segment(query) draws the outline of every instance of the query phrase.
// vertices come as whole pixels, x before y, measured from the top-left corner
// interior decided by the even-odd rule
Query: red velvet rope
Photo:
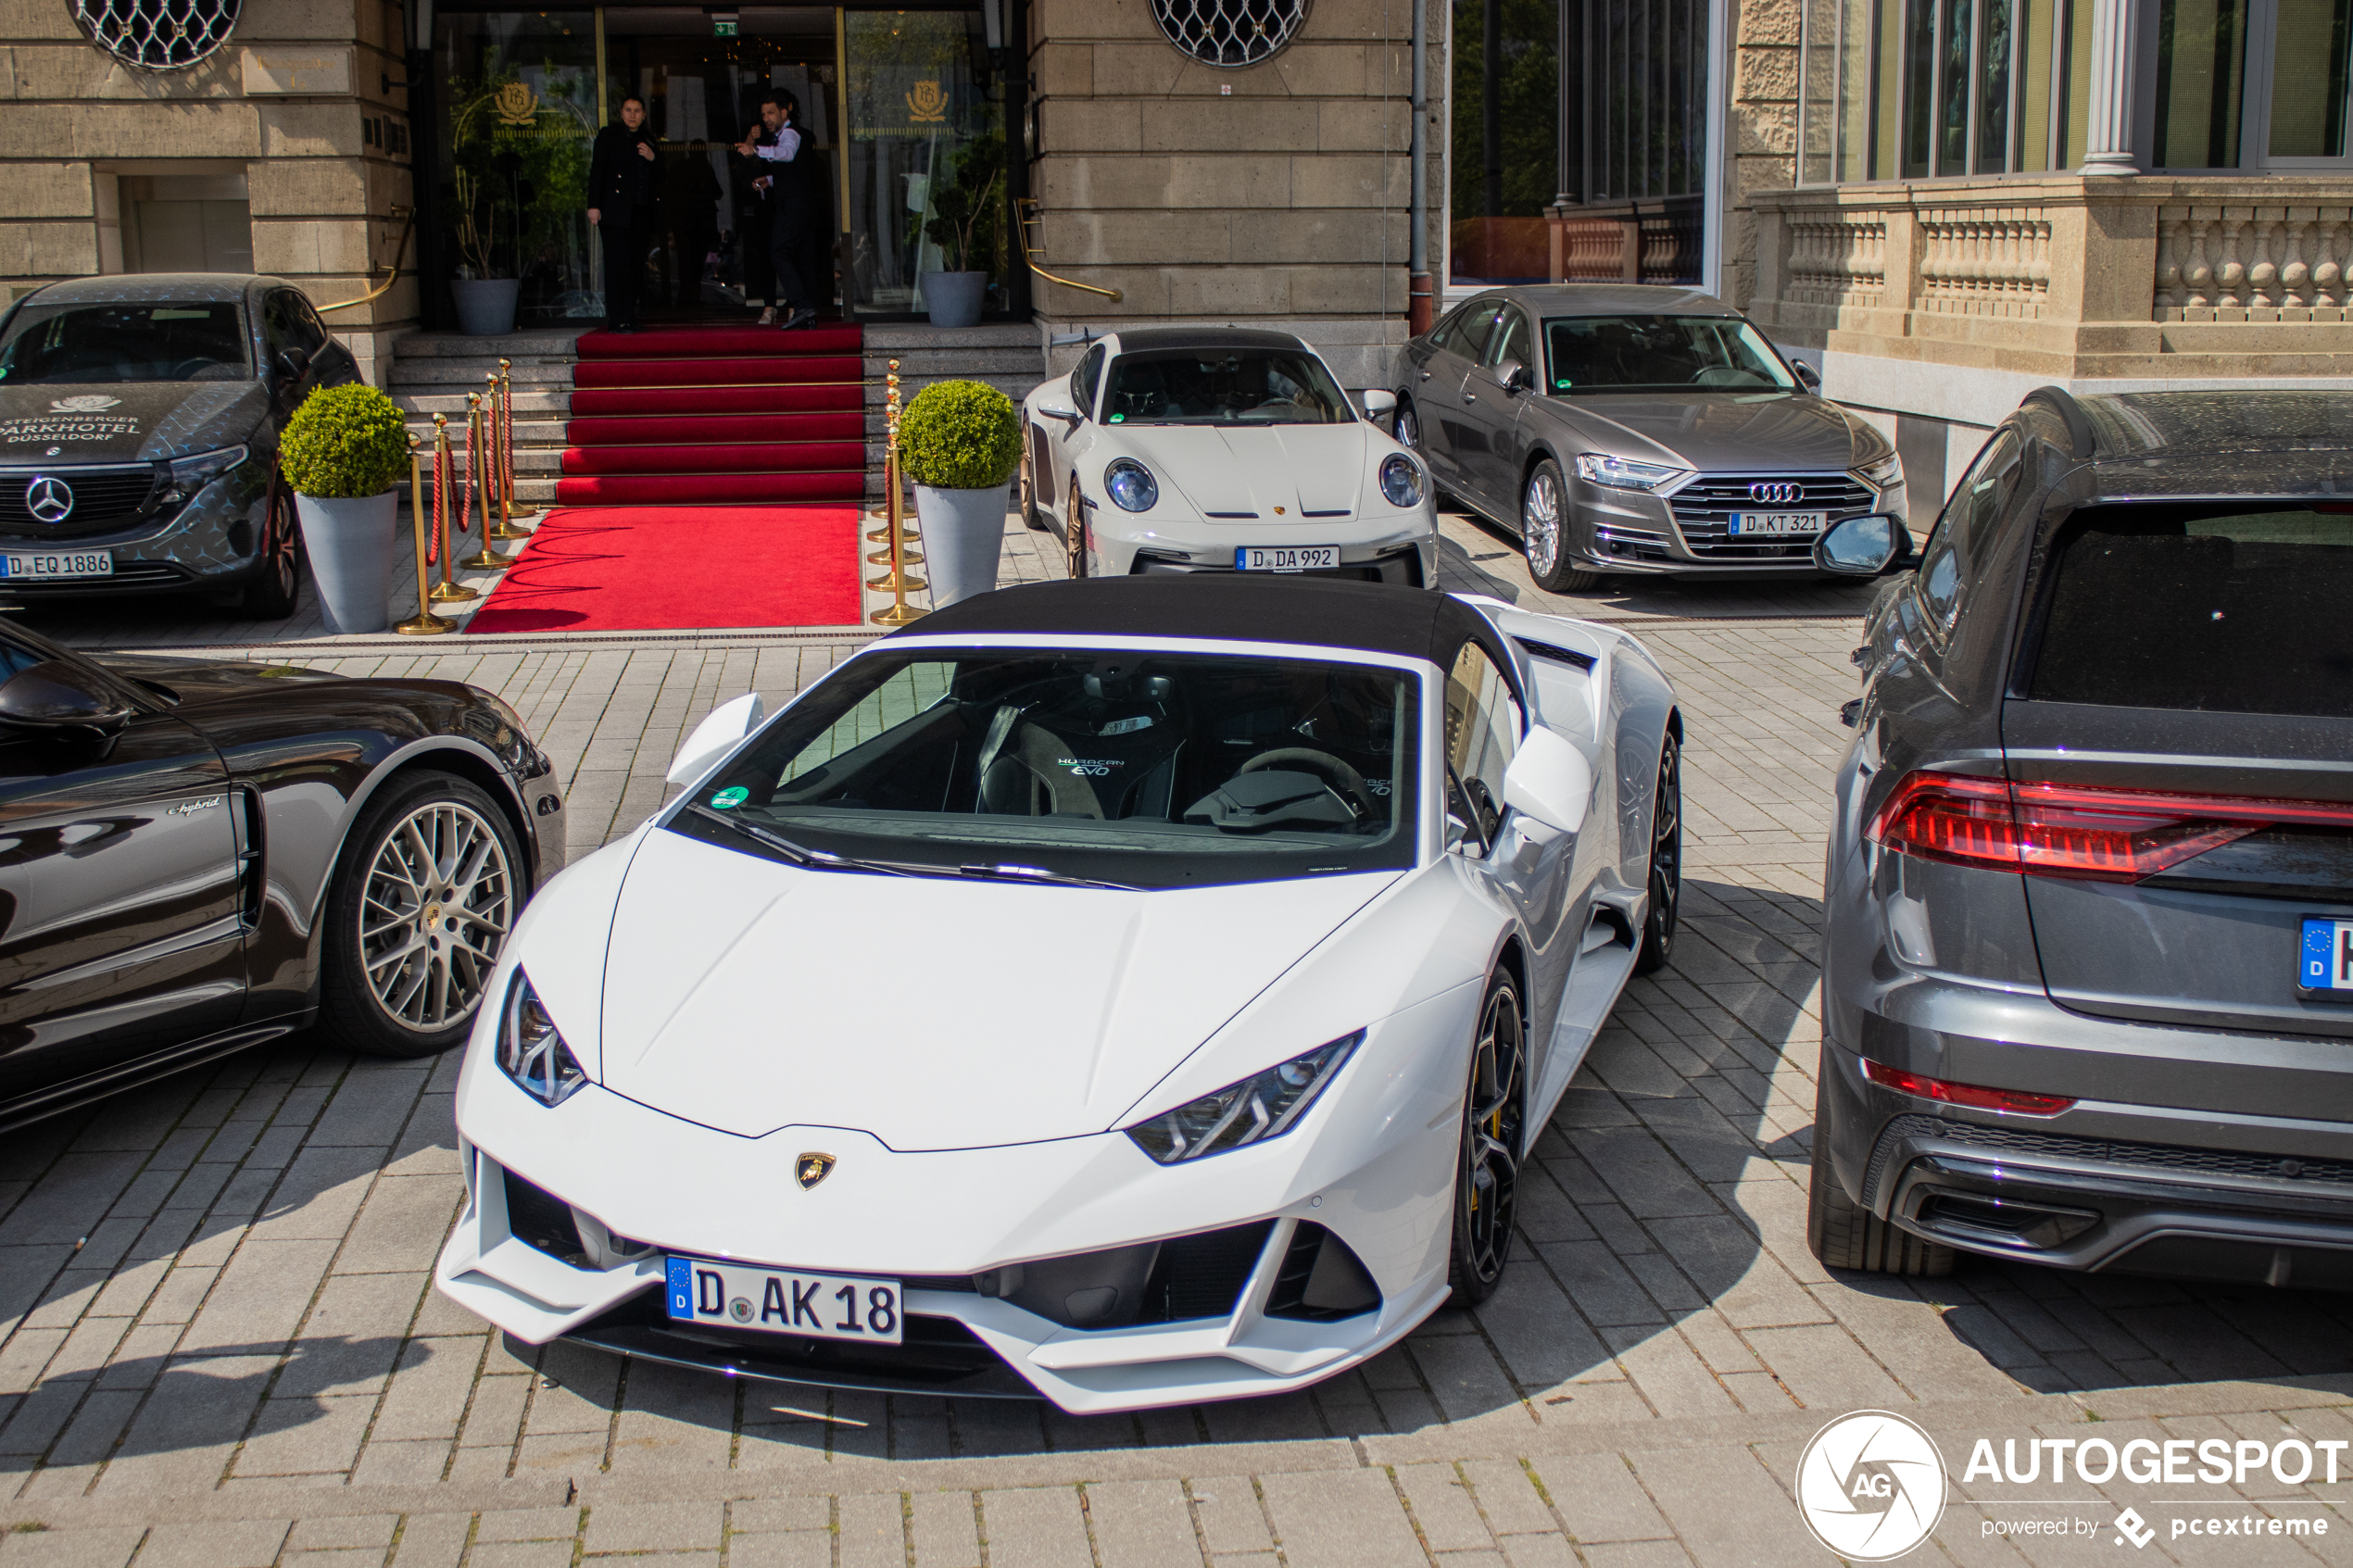
[[[437,427],[434,454],[433,529],[428,540],[426,558],[428,565],[437,562],[446,529],[446,495],[452,483],[449,473],[450,455],[446,436],[446,427]]]

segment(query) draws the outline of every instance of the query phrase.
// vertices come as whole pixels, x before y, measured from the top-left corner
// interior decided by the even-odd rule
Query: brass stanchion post
[[[497,379],[497,414],[501,481],[499,522],[490,536],[502,544],[530,537],[531,531],[516,525],[514,519],[522,510],[516,501],[510,362],[501,358]]]
[[[900,470],[898,454],[899,411],[897,397],[897,361],[890,361],[891,375],[886,403],[887,432],[885,473],[886,486],[886,524],[890,540],[891,571],[883,581],[872,586],[887,586],[894,596],[893,605],[874,612],[870,618],[876,624],[895,627],[907,625],[925,613],[906,604],[907,593],[926,586],[925,583],[909,577],[904,568]]]
[[[492,552],[490,502],[492,490],[496,487],[497,464],[494,435],[487,427],[496,422],[485,415],[481,395],[469,395],[468,464],[470,476],[479,475],[483,483],[472,487],[479,497],[479,513],[483,535],[477,554],[459,563],[469,571],[500,571],[512,564],[512,558]],[[461,519],[461,529],[468,524]]]
[[[432,613],[428,563],[428,535],[430,521],[424,496],[417,435],[412,432],[409,436],[411,473],[411,499],[418,598],[417,615],[396,625],[394,630],[401,634],[422,635],[437,634],[457,630],[456,622]]]
[[[475,589],[456,583],[453,576],[454,543],[449,526],[447,492],[455,488],[454,469],[448,441],[447,415],[434,414],[435,433],[434,512],[434,544],[441,566],[441,583],[431,591],[432,600],[444,603],[469,600],[479,596]]]

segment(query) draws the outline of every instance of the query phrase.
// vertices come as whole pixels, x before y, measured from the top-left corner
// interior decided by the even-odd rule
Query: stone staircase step
[[[424,423],[430,424],[430,415],[438,412],[459,418],[465,411],[465,395],[461,392],[430,393],[394,389],[387,392],[396,405],[410,414],[424,416]],[[512,408],[519,418],[526,414],[546,414],[560,419],[569,414],[571,396],[570,388],[552,391],[526,391],[519,384],[513,394]]]
[[[1001,390],[1017,404],[1046,377],[1042,375],[1011,376],[988,373],[977,374],[961,372],[912,376],[902,370],[900,388],[902,403],[909,401],[925,386],[945,380],[977,380]],[[877,380],[866,385],[864,401],[869,408],[881,408],[886,400],[887,387]]]
[[[389,390],[416,390],[456,384],[482,385],[487,372],[497,370],[496,361],[452,359],[438,360],[396,358],[387,379]],[[515,363],[510,368],[514,384],[519,390],[526,386],[558,386],[569,388],[573,377],[570,360],[533,363]]]
[[[401,358],[449,357],[481,358],[493,362],[503,357],[520,363],[526,358],[559,358],[567,363],[574,357],[576,339],[596,325],[586,322],[578,328],[533,330],[495,337],[478,337],[452,332],[415,332],[398,339],[394,350]]]
[[[887,373],[890,360],[897,358],[901,379],[912,376],[931,379],[996,375],[1027,378],[1031,385],[1045,377],[1043,358],[1034,350],[994,349],[987,350],[920,350],[893,355],[864,354],[863,362],[865,376],[875,379]]]

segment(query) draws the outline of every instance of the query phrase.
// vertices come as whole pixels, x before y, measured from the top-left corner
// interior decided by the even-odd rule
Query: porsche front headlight
[[[526,974],[519,968],[514,972],[500,1023],[497,1053],[497,1065],[519,1087],[550,1108],[560,1103],[587,1084],[589,1079],[541,1003]]]
[[[1122,458],[1114,460],[1104,470],[1104,484],[1112,498],[1122,509],[1131,512],[1142,512],[1151,509],[1158,498],[1156,480],[1146,467],[1133,458]]]
[[[1128,1129],[1126,1134],[1159,1164],[1173,1164],[1259,1143],[1290,1130],[1365,1037],[1361,1029]]]
[[[1379,483],[1383,495],[1391,505],[1402,508],[1419,506],[1424,496],[1424,481],[1419,466],[1411,458],[1402,454],[1391,454],[1382,463],[1379,470]]]
[[[1688,470],[1669,466],[1641,462],[1604,454],[1587,453],[1577,456],[1576,466],[1580,476],[1592,483],[1613,488],[1649,491],[1681,476]]]

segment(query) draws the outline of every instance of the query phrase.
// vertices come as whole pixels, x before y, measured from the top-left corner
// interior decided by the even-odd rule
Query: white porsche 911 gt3
[[[1385,390],[1365,394],[1370,419],[1358,415],[1324,361],[1302,340],[1288,332],[1243,329],[1156,328],[1124,331],[1093,343],[1069,375],[1042,383],[1025,398],[1022,514],[1031,528],[1061,533],[1073,577],[1242,571],[1320,576],[1435,588],[1438,580],[1435,490],[1420,458],[1392,438],[1386,425],[1395,396]]]
[[[569,868],[531,903],[501,954],[457,1092],[468,1202],[436,1268],[443,1291],[524,1341],[568,1338],[656,1360],[817,1386],[1045,1398],[1073,1411],[1108,1411],[1291,1390],[1370,1359],[1449,1299],[1483,1300],[1505,1270],[1518,1169],[1629,974],[1664,962],[1674,935],[1680,866],[1679,719],[1670,684],[1640,643],[1608,627],[1396,587],[1235,577],[1202,584],[1151,578],[1018,587],[969,599],[867,647],[763,722],[756,696],[723,706],[689,738],[672,774],[687,791],[637,831]]]

